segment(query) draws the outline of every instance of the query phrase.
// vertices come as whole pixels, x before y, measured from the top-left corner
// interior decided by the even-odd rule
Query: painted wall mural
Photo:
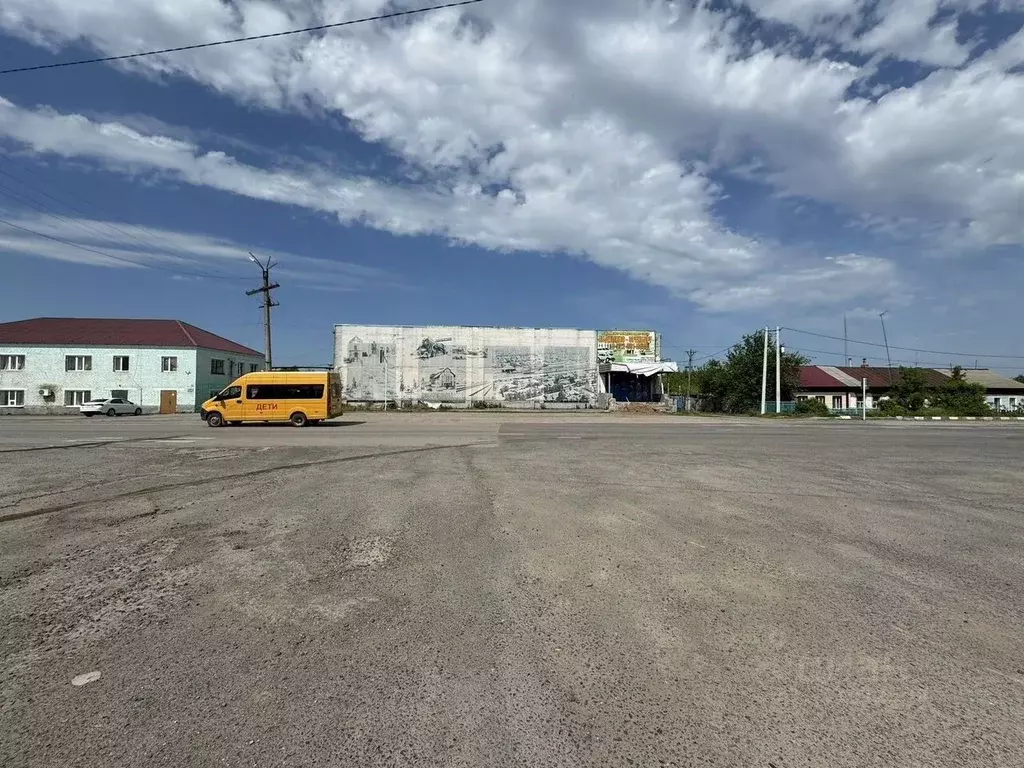
[[[342,375],[346,398],[351,401],[371,401],[396,400],[469,405],[476,401],[525,404],[534,403],[594,404],[598,392],[596,332],[561,329],[535,329],[455,326],[423,327],[336,325],[335,330],[335,367]]]

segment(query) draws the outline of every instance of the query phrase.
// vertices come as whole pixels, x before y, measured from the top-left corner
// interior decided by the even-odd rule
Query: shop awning
[[[614,372],[617,373],[630,373],[636,375],[641,375],[647,377],[663,373],[678,372],[678,363],[671,361],[663,361],[661,362],[617,362],[606,364],[600,366],[600,373]]]

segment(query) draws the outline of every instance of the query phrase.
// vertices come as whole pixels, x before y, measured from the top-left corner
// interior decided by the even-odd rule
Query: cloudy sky
[[[1009,371],[1024,369],[1020,300],[1024,278],[1024,0],[486,0],[469,6],[315,33],[103,64],[0,75],[0,320],[41,315],[175,316],[259,347],[262,336],[256,302],[243,293],[260,279],[247,250],[280,261],[275,348],[279,362],[327,363],[334,322],[655,328],[663,332],[669,357],[691,347],[709,355],[747,330],[770,323],[840,337],[845,313],[853,339],[882,342],[878,313],[885,310],[891,344],[943,352],[892,351],[895,362],[948,365],[950,350]],[[131,0],[5,0],[0,6],[0,69],[155,49],[330,23],[431,4],[430,0]],[[824,365],[842,362],[843,342],[789,332],[788,342]],[[883,348],[852,345],[850,356],[884,358]]]

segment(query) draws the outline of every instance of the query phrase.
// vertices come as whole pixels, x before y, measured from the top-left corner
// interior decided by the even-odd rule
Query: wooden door
[[[160,414],[172,414],[177,412],[177,390],[162,390],[160,393]]]

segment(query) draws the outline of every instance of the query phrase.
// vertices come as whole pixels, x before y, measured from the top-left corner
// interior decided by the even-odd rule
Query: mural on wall
[[[341,372],[348,401],[379,401],[387,399],[468,405],[476,401],[519,403],[593,403],[597,397],[596,332],[588,331],[503,328],[442,327],[422,328],[358,326],[336,326],[335,368]]]
[[[655,362],[660,361],[660,335],[654,331],[644,330],[604,330],[597,332],[597,354],[599,363],[624,362]]]

